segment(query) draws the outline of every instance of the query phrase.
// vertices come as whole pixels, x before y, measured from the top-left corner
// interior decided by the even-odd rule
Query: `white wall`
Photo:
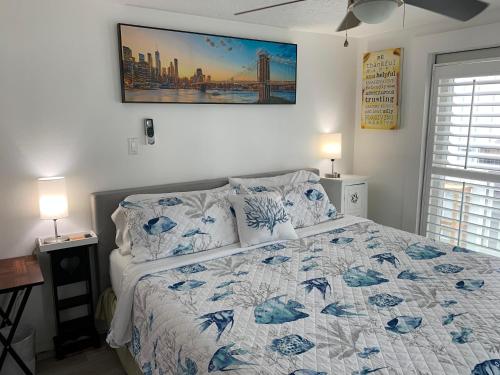
[[[404,32],[359,40],[358,45],[358,63],[354,163],[354,173],[370,176],[369,195],[369,217],[379,223],[415,232],[419,207],[419,197],[422,159],[423,155],[422,142],[425,136],[426,118],[425,109],[427,104],[431,70],[431,56],[436,53],[467,50],[495,46],[499,46],[500,23],[423,36],[417,36]],[[404,47],[404,65],[403,69],[401,129],[392,131],[368,130],[360,128],[361,80],[362,56],[364,52],[397,47]]]
[[[0,259],[32,253],[35,237],[51,235],[51,223],[38,220],[36,177],[62,175],[67,177],[71,217],[60,222],[61,232],[90,229],[89,195],[92,191],[147,185],[307,166],[328,168],[328,162],[320,164],[314,154],[314,136],[321,131],[338,131],[344,134],[344,158],[335,164],[341,172],[352,172],[353,131],[356,66],[356,41],[351,41],[352,49],[346,50],[340,37],[292,32],[274,28],[216,20],[111,4],[101,0],[1,0],[0,8]],[[298,85],[297,106],[274,106],[122,104],[120,100],[118,53],[116,29],[118,22],[298,43]],[[50,349],[54,326],[50,288],[46,285],[36,290],[25,317],[38,327],[38,351]],[[153,148],[142,147],[138,156],[127,156],[127,137],[142,137],[142,119],[150,117],[155,120],[158,144]]]

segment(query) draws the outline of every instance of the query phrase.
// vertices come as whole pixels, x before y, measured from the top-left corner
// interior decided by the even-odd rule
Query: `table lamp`
[[[38,179],[39,199],[40,218],[44,220],[53,220],[55,233],[54,237],[47,238],[43,242],[50,243],[56,243],[69,240],[69,237],[58,235],[57,224],[57,220],[63,218],[68,217],[68,205],[66,189],[66,185],[64,177],[53,177],[49,178],[42,178]]]
[[[334,163],[335,159],[341,159],[342,149],[341,143],[342,137],[341,133],[325,133],[320,135],[320,154],[321,158],[327,159],[331,159],[332,167],[331,174],[325,174],[325,177],[330,178],[340,178],[340,174],[334,171]]]

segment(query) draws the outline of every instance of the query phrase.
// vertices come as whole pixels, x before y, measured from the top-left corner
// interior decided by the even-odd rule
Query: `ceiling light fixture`
[[[352,11],[359,20],[368,24],[377,24],[382,22],[389,18],[394,11],[398,8],[398,4],[397,0],[359,0],[353,4]]]

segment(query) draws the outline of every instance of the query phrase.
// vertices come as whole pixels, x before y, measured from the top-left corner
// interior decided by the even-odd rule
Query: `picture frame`
[[[123,103],[163,103],[196,104],[296,104],[297,62],[297,44],[185,31],[119,23],[118,32],[121,93]]]

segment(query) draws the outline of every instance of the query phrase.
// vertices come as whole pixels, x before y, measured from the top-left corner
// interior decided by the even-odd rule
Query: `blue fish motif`
[[[380,349],[377,347],[365,347],[362,352],[357,353],[357,356],[364,359],[367,359],[376,354],[380,353]]]
[[[323,199],[324,195],[323,193],[316,189],[309,189],[304,193],[308,200],[313,201],[319,201]]]
[[[336,218],[337,214],[337,211],[335,207],[331,208],[328,208],[326,214],[327,217],[331,219],[332,219]]]
[[[286,246],[281,243],[277,243],[273,244],[262,247],[263,250],[270,251],[276,251],[281,250],[286,248]]]
[[[284,204],[285,207],[290,207],[294,206],[294,202],[293,202],[289,200],[284,200],[283,204]]]
[[[158,203],[159,205],[166,206],[173,206],[178,205],[183,203],[183,202],[180,198],[176,197],[171,197],[167,198],[164,198],[159,200]]]
[[[306,272],[311,270],[319,266],[319,264],[315,262],[314,262],[307,264],[303,265],[300,269],[301,271],[305,271]]]
[[[181,357],[182,345],[180,349],[179,349],[177,361],[176,375],[196,375],[198,371],[198,368],[196,362],[195,362],[191,359],[187,357],[185,359],[185,363],[183,366]]]
[[[202,232],[200,228],[194,228],[196,229],[192,229],[183,234],[182,237],[188,238],[186,237],[192,237],[196,235],[205,235],[209,233]]]
[[[235,293],[231,290],[226,290],[225,292],[219,293],[213,293],[215,294],[207,299],[209,301],[215,302],[218,301],[223,300],[234,294]]]
[[[352,375],[367,375],[367,374],[376,372],[382,369],[387,368],[385,367],[381,367],[372,369],[366,366],[363,366],[361,370],[354,371],[353,370]]]
[[[323,248],[314,248],[309,251],[315,253],[318,252],[322,252],[323,250]]]
[[[240,281],[229,280],[221,283],[217,286],[214,288],[219,289],[224,288],[233,284],[240,283],[242,282]]]
[[[380,236],[374,236],[372,235],[368,237],[365,241],[365,242],[369,242],[374,240],[378,238],[380,238]]]
[[[397,268],[400,262],[399,261],[392,253],[388,252],[389,253],[382,253],[369,257],[372,259],[376,259],[379,264],[384,264],[382,263],[387,262],[391,264],[396,268]]]
[[[468,249],[458,246],[454,246],[452,250],[452,252],[461,253],[472,253],[472,251]]]
[[[142,369],[142,373],[145,375],[153,375],[152,366],[151,367],[151,362],[147,362],[143,364]]]
[[[458,273],[464,270],[464,267],[459,266],[451,264],[441,264],[433,267],[435,271],[446,274],[454,273]]]
[[[458,317],[467,313],[463,313],[457,314],[449,313],[449,314],[442,316],[442,324],[443,326],[451,324],[454,320],[455,317]]]
[[[343,274],[343,278],[347,285],[351,287],[363,287],[376,285],[390,281],[388,279],[381,277],[384,275],[374,270],[369,269],[365,272],[360,269],[363,266],[358,266],[349,269]]]
[[[346,230],[343,228],[338,228],[334,229],[326,233],[333,235],[344,233]]]
[[[302,258],[302,262],[307,262],[312,260],[315,259],[319,258],[319,256],[309,255],[311,256],[308,256],[303,259]]]
[[[409,333],[417,329],[421,325],[422,321],[421,317],[399,316],[387,322],[386,330],[389,331],[400,334],[404,334]]]
[[[178,224],[169,218],[165,216],[161,216],[156,218],[150,219],[147,223],[143,225],[144,230],[151,235],[158,235],[162,233],[167,232],[174,228]]]
[[[311,279],[304,281],[301,282],[300,285],[305,285],[306,287],[306,292],[309,293],[315,288],[319,290],[324,300],[326,297],[326,290],[330,288],[330,293],[332,292],[332,288],[329,283],[328,280],[323,277],[319,277],[315,279]]]
[[[180,267],[179,266],[176,270],[181,273],[186,274],[197,273],[202,272],[207,270],[206,266],[205,266],[201,264],[191,264],[193,265],[188,265]]]
[[[206,320],[200,324],[200,331],[203,332],[207,329],[213,324],[215,324],[217,328],[218,333],[216,339],[217,342],[220,338],[220,337],[228,325],[231,324],[229,331],[231,330],[234,324],[234,310],[223,310],[212,313],[206,314],[197,319]]]
[[[172,250],[172,254],[175,256],[188,254],[193,252],[193,246],[192,244],[182,245],[184,244],[179,244]]]
[[[381,243],[377,242],[373,242],[375,243],[369,243],[367,246],[368,249],[373,249],[377,248],[381,246]]]
[[[445,300],[439,304],[441,305],[441,306],[445,308],[449,307],[458,303],[457,301],[453,300]]]
[[[125,200],[120,202],[120,206],[124,208],[133,209],[141,209],[144,208],[140,205],[139,204],[127,201],[126,202]]]
[[[233,275],[238,277],[240,276],[244,276],[250,273],[247,271],[237,271],[239,272],[234,272]]]
[[[449,334],[452,336],[452,342],[456,344],[464,344],[469,342],[473,339],[470,337],[473,332],[473,330],[469,328],[461,328],[460,332],[454,331]]]
[[[273,339],[272,343],[269,349],[278,353],[284,356],[291,356],[301,354],[308,351],[316,345],[314,343],[296,334],[291,334],[293,335],[288,335],[281,338]]]
[[[367,316],[364,314],[360,314],[349,311],[347,311],[347,309],[351,309],[355,307],[352,305],[341,305],[340,302],[336,302],[328,305],[321,311],[321,313],[335,316],[340,317]]]
[[[266,258],[267,259],[262,260],[262,263],[270,265],[276,265],[281,264],[291,259],[291,257],[278,255],[279,256],[274,256]]]
[[[438,250],[437,248],[429,245],[413,244],[408,247],[405,252],[408,256],[414,260],[424,260],[433,259],[441,256],[446,255],[446,253]]]
[[[132,330],[131,345],[132,353],[135,357],[136,356],[140,353],[141,349],[141,337],[139,329],[134,325]]]
[[[314,370],[306,369],[298,369],[300,370],[296,370],[289,374],[290,375],[327,375],[327,373],[325,372],[318,372]]]
[[[210,216],[206,216],[208,217],[204,217],[200,220],[205,224],[211,224],[215,223],[216,219]]]
[[[471,373],[471,375],[500,375],[500,359],[490,359],[492,360],[487,360],[481,363],[477,364],[474,368]]]
[[[187,280],[185,281],[181,281],[168,286],[169,289],[176,291],[184,291],[194,289],[199,287],[205,284],[206,283],[205,281],[191,280]]]
[[[372,305],[374,305],[380,308],[393,307],[398,305],[404,301],[404,299],[390,294],[384,293],[380,293],[382,294],[377,294],[368,298],[368,303]]]
[[[255,186],[253,187],[248,187],[248,190],[255,193],[267,192],[270,190],[264,186]]]
[[[338,245],[342,245],[351,243],[353,240],[353,238],[344,237],[340,237],[331,240],[330,243]]]
[[[214,354],[211,359],[208,366],[208,372],[221,371],[236,371],[242,368],[234,366],[245,366],[254,365],[253,363],[242,361],[234,357],[238,355],[243,355],[249,353],[243,349],[231,349],[235,344],[230,342],[230,344],[219,348]]]
[[[419,281],[429,279],[418,275],[418,273],[409,270],[405,270],[401,272],[400,272],[397,277],[399,279],[415,281]]]
[[[305,289],[307,293],[310,293],[314,288],[318,289],[321,293],[324,300],[326,297],[326,290],[329,289],[331,294],[331,287],[329,283],[326,278],[322,277],[318,278],[311,279],[301,282],[301,285],[306,285]]]
[[[281,299],[286,296],[282,295],[280,296],[274,297],[267,300],[255,307],[254,314],[256,323],[261,324],[281,324],[294,321],[308,317],[308,314],[298,310],[306,308],[301,304],[293,300],[289,300],[285,303]]]
[[[456,283],[456,289],[459,289],[467,291],[474,291],[479,289],[483,287],[484,285],[484,280],[478,279],[465,279]]]

